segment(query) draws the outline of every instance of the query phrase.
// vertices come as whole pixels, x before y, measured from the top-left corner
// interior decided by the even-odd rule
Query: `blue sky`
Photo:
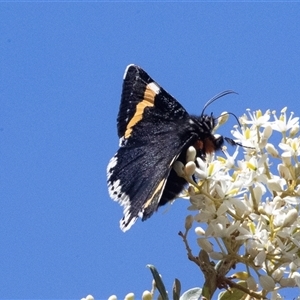
[[[121,300],[128,292],[133,292],[139,297],[144,289],[151,289],[151,275],[145,264],[154,264],[163,276],[166,286],[170,290],[175,277],[181,280],[183,290],[202,285],[203,277],[197,267],[187,260],[185,248],[177,233],[183,229],[188,201],[180,200],[161,209],[146,222],[138,221],[125,235],[119,228],[119,220],[122,216],[122,208],[109,198],[106,185],[106,165],[118,148],[116,121],[119,105],[123,72],[129,63],[139,64],[191,113],[199,115],[205,102],[217,93],[227,89],[233,89],[240,94],[225,97],[211,105],[206,111],[217,115],[226,110],[240,116],[247,108],[280,111],[285,105],[299,117],[300,111],[300,3],[95,3],[54,3],[0,3],[0,189],[1,202],[0,219],[1,255],[0,280],[0,298],[80,299],[90,293],[97,299],[105,299],[115,293]],[[230,137],[230,129],[236,122],[232,117],[228,124],[218,132]],[[195,243],[193,249],[199,251]]]

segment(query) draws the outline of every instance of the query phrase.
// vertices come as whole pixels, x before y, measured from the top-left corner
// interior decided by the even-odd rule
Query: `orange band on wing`
[[[153,107],[154,105],[155,97],[157,93],[153,90],[151,85],[149,84],[148,84],[144,93],[144,96],[142,101],[138,103],[136,107],[136,111],[134,115],[131,119],[129,123],[127,125],[124,137],[127,138],[131,135],[132,131],[132,128],[143,118],[143,114],[146,107]]]

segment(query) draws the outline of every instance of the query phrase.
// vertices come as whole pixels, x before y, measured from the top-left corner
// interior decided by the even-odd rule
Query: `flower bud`
[[[288,167],[283,164],[279,164],[277,167],[279,173],[281,177],[285,179],[285,180],[289,180],[291,177],[290,172]]]
[[[261,267],[263,263],[264,263],[266,258],[266,254],[265,251],[259,251],[256,257],[255,256],[253,263],[254,261],[255,266]]]
[[[297,220],[298,216],[298,212],[295,208],[291,208],[293,209],[290,209],[286,215],[283,225],[283,227],[288,227],[292,225],[293,225],[293,223]]]
[[[187,151],[186,154],[186,160],[187,162],[191,161],[195,161],[196,155],[196,149],[192,146],[190,146]]]
[[[134,293],[129,293],[125,296],[124,300],[134,300],[135,296],[134,298]]]
[[[146,290],[146,291],[143,292],[142,296],[142,300],[152,300],[152,298],[153,298],[151,293],[150,292]]]
[[[272,275],[273,279],[277,282],[279,282],[282,278],[284,274],[284,268],[279,268],[275,270]]]
[[[297,286],[300,287],[300,276],[299,272],[293,272],[292,277],[294,279]]]
[[[224,257],[223,253],[219,252],[215,252],[213,251],[209,253],[210,258],[213,260],[222,260]]]
[[[281,156],[283,164],[288,167],[291,165],[291,154],[288,152],[283,152]]]
[[[264,139],[268,139],[272,134],[272,130],[273,131],[271,126],[269,125],[267,125],[264,129],[262,134],[262,138]]]
[[[185,220],[185,229],[188,230],[192,227],[193,221],[194,219],[192,215],[188,215]]]
[[[191,161],[189,161],[184,167],[184,171],[187,176],[191,176],[195,173],[196,167],[196,166],[195,162]]]
[[[265,147],[266,150],[272,157],[279,158],[279,154],[277,150],[274,146],[273,144],[269,143],[267,143]]]
[[[257,284],[255,279],[251,276],[246,280],[248,288],[253,291],[256,291],[257,289]]]
[[[271,277],[267,275],[261,275],[259,278],[260,285],[263,286],[261,287],[267,291],[273,291],[275,287],[275,283],[272,277]]]
[[[219,126],[222,125],[227,122],[228,118],[229,118],[229,114],[226,112],[222,112],[219,118],[218,119]]]
[[[208,253],[212,252],[213,250],[212,244],[206,239],[204,238],[198,238],[197,241],[198,245],[204,250]]]
[[[195,228],[195,233],[199,236],[204,236],[205,234],[205,232],[203,228],[199,226]]]
[[[298,133],[300,128],[298,124],[296,125],[294,125],[291,130],[290,133],[290,137],[292,138]]]
[[[295,287],[296,283],[294,278],[282,278],[279,283],[280,283],[281,287]]]

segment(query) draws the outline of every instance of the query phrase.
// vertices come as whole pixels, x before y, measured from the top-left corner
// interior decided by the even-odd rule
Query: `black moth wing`
[[[189,115],[180,103],[155,82],[143,69],[135,65],[129,65],[125,70],[120,107],[117,122],[118,135],[123,141],[131,135],[133,127],[141,120],[146,121],[143,115],[145,108],[152,108],[151,114],[155,116],[157,121],[162,122],[177,121],[188,118]],[[155,127],[156,123],[151,125]],[[151,119],[150,123],[154,121]]]
[[[112,199],[119,202],[124,208],[124,216],[120,222],[121,229],[126,232],[140,216],[144,221],[157,210],[158,206],[174,199],[182,189],[185,182],[183,178],[178,177],[172,167],[173,162],[177,159],[183,149],[197,140],[197,135],[188,132],[188,127],[190,116],[182,106],[169,94],[162,88],[145,72],[137,66],[129,65],[125,73],[118,122],[118,134],[120,138],[120,148],[116,154],[110,161],[107,169],[109,193]]]

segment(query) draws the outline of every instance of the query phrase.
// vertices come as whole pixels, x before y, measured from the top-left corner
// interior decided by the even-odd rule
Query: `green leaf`
[[[202,289],[198,287],[190,289],[183,293],[181,297],[180,296],[180,300],[199,300],[202,294]]]
[[[231,291],[226,290],[226,291],[220,293],[218,297],[218,300],[245,300],[248,295],[239,289],[235,288],[231,288]],[[247,288],[247,284],[246,281],[239,281],[238,284],[246,288]]]
[[[181,285],[180,281],[176,278],[175,278],[173,286],[173,300],[179,300],[180,296],[181,289]]]
[[[155,281],[156,285],[157,288],[161,296],[162,300],[169,300],[168,295],[162,280],[158,272],[154,266],[149,264],[147,266],[150,270]]]

